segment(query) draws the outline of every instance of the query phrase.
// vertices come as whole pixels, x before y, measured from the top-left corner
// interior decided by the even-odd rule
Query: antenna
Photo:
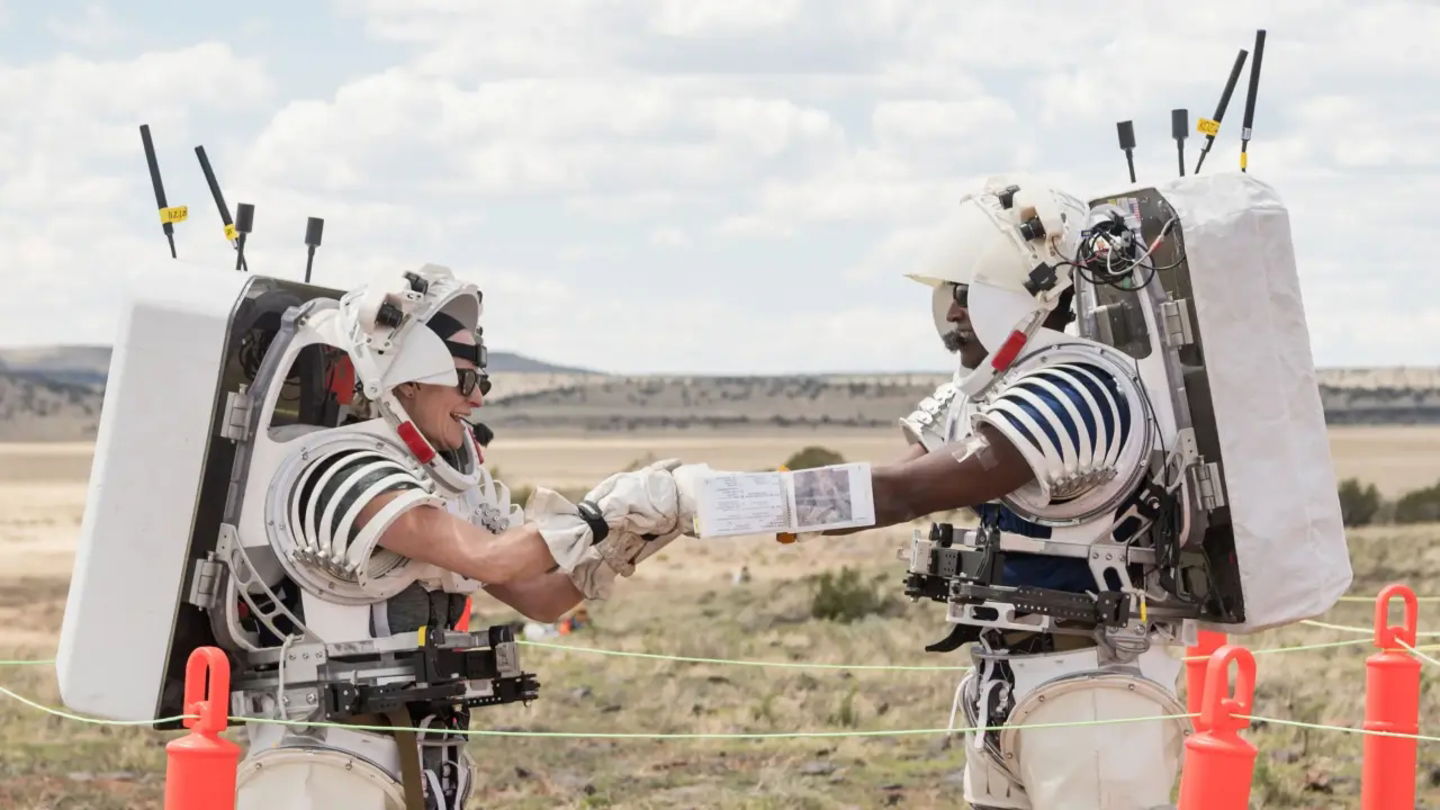
[[[322,218],[308,217],[305,236],[305,243],[308,248],[304,280],[306,284],[310,283],[313,260],[316,250],[320,246],[323,232],[324,221]]]
[[[1240,167],[1242,172],[1247,171],[1248,161],[1248,144],[1251,138],[1254,112],[1256,102],[1266,34],[1264,28],[1256,31],[1254,53],[1249,78],[1249,85],[1241,134],[1242,140]]]
[[[254,206],[246,203],[238,203],[236,211],[236,217],[234,225],[237,231],[237,255],[235,269],[239,272],[244,264],[244,250],[248,234],[252,231]]]
[[[1184,142],[1188,135],[1189,128],[1188,121],[1188,109],[1181,108],[1171,110],[1172,136],[1176,141],[1178,157],[1179,176],[1185,177]]]
[[[148,123],[139,127],[147,163],[156,200],[163,231],[166,236],[172,258],[177,258],[174,237],[173,223],[184,221],[188,216],[188,206],[168,207]]]
[[[1131,183],[1136,182],[1136,178],[1133,160],[1133,150],[1136,144],[1133,125],[1133,121],[1126,121],[1117,122],[1117,130],[1120,146],[1125,153]]]
[[[219,212],[224,228],[225,239],[238,251],[238,232],[232,222],[231,216],[219,185],[203,146],[196,146],[195,151],[211,193]],[[241,267],[248,272],[248,267],[242,261]]]
[[[1218,132],[1232,94],[1248,55],[1247,50],[1241,49],[1237,54],[1214,115],[1213,119],[1200,118],[1197,122],[1197,131],[1206,135],[1206,142],[1200,154],[1195,171],[1198,174]]]

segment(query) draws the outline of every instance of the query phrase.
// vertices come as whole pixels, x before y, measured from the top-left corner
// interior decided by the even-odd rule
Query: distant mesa
[[[40,376],[48,379],[71,382],[103,384],[108,371],[112,351],[110,346],[43,346],[45,347],[0,348],[0,371]],[[489,353],[489,368],[494,372],[548,373],[556,374],[591,374],[596,372],[586,369],[557,365],[516,353],[496,351]]]
[[[565,431],[599,434],[634,431],[699,430],[749,431],[830,430],[889,428],[948,376],[932,372],[803,374],[759,376],[669,375],[615,375],[550,363],[510,352],[491,352],[490,367],[496,382],[480,418],[500,435]],[[0,349],[0,441],[82,441],[94,439],[111,351],[104,345]],[[1355,368],[1322,370],[1318,375],[1323,406],[1330,424],[1440,424],[1440,368]]]

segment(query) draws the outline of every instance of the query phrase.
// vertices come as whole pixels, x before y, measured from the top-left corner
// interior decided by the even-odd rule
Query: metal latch
[[[239,442],[247,441],[250,436],[250,422],[251,401],[246,390],[242,387],[240,391],[227,393],[225,408],[219,432],[222,437]]]
[[[217,601],[217,592],[222,571],[221,563],[212,559],[203,559],[195,561],[189,591],[187,597],[187,602],[202,609],[211,609]]]
[[[1164,335],[1167,345],[1174,347],[1182,347],[1195,343],[1194,330],[1189,311],[1188,299],[1177,299],[1171,301],[1167,301],[1160,304],[1160,311]]]
[[[1192,472],[1194,483],[1200,506],[1208,512],[1225,506],[1227,502],[1221,482],[1221,477],[1218,463],[1210,462],[1193,467]]]

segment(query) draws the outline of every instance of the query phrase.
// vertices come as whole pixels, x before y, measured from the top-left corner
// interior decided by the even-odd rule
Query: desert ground
[[[920,648],[945,633],[941,606],[899,599],[900,566],[893,555],[911,527],[844,538],[815,538],[785,547],[763,537],[715,541],[679,540],[620,587],[616,598],[591,608],[592,626],[553,641],[580,647],[763,661],[868,664],[964,665],[960,656],[929,656]],[[939,735],[687,741],[479,738],[471,746],[483,776],[471,807],[799,807],[803,808],[958,807],[964,752]],[[952,672],[782,669],[609,657],[529,646],[521,659],[542,681],[541,699],[530,706],[505,706],[477,711],[478,728],[581,732],[740,732],[926,729],[944,725],[956,679]],[[85,497],[91,447],[84,444],[0,444],[0,660],[53,657]],[[0,807],[21,809],[158,807],[163,789],[163,744],[176,734],[86,725],[50,718],[0,694]],[[638,461],[674,456],[732,469],[771,468],[805,445],[826,445],[852,460],[892,458],[900,448],[894,431],[783,432],[737,436],[696,433],[553,437],[504,435],[490,447],[489,461],[511,485],[540,484],[574,490]],[[1261,748],[1253,806],[1283,808],[1351,808],[1358,805],[1360,736],[1261,724],[1249,736]],[[1260,656],[1256,715],[1353,726],[1361,722],[1364,644]],[[1387,497],[1440,480],[1440,427],[1343,427],[1330,433],[1338,475],[1375,482]],[[1373,594],[1386,582],[1407,581],[1422,595],[1440,595],[1440,525],[1368,528],[1350,533],[1355,595]],[[818,574],[853,568],[884,603],[878,612],[850,624],[813,619],[809,612]],[[0,666],[0,685],[52,706],[60,705],[50,666]],[[1361,637],[1339,631],[1294,625],[1243,639],[1255,651]],[[1422,807],[1440,807],[1440,744],[1421,744],[1419,778]],[[1341,603],[1325,618],[1342,624],[1366,625],[1372,608],[1362,603]],[[1440,697],[1433,689],[1440,667],[1427,667],[1422,718],[1440,716]],[[516,618],[500,604],[477,603],[477,621],[499,622]],[[1440,628],[1429,602],[1422,606],[1422,627]],[[752,577],[743,583],[731,579],[743,565]]]

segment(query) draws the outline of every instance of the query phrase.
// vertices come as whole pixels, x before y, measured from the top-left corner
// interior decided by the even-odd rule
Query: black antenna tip
[[[246,203],[238,203],[236,209],[235,223],[236,230],[240,233],[248,233],[252,232],[254,209],[254,205]]]
[[[1133,122],[1128,120],[1126,121],[1117,122],[1117,131],[1121,148],[1128,151],[1134,149],[1136,145]]]
[[[1182,108],[1171,110],[1172,137],[1179,141],[1188,138],[1189,130],[1189,124],[1188,109]]]
[[[304,243],[312,247],[317,247],[321,245],[324,223],[323,218],[309,217],[307,223]]]

